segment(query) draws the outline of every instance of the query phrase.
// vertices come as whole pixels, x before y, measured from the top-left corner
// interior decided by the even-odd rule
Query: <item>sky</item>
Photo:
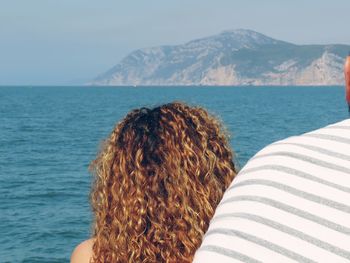
[[[126,0],[29,0],[0,0],[0,85],[77,85],[85,83],[114,66],[124,57],[133,50],[152,46],[181,44],[191,40],[217,34],[225,30],[242,28],[254,30],[274,38],[298,44],[350,44],[350,4],[350,0]]]

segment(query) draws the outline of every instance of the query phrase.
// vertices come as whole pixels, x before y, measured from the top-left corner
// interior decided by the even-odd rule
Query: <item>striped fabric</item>
[[[253,157],[241,171],[225,194],[217,209],[201,246],[195,256],[194,263],[217,262],[331,262],[350,262],[350,120],[346,120],[300,136],[295,136],[272,144],[263,149]]]

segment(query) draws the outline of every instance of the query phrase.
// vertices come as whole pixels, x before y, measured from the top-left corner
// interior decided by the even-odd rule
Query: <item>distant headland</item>
[[[225,86],[242,85],[304,85],[308,86],[315,85],[344,85],[343,66],[344,60],[350,49],[349,45],[332,44],[326,45],[298,45],[283,41],[274,39],[255,31],[243,29],[225,31],[217,35],[191,41],[181,45],[163,46],[140,49],[129,54],[115,66],[91,81],[88,85],[113,85],[117,86],[154,85],[170,86],[175,85],[221,85]]]

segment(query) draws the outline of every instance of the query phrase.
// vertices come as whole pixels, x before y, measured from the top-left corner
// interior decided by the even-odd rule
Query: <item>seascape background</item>
[[[237,159],[241,167],[258,151],[266,145],[280,139],[310,131],[341,120],[348,118],[347,107],[345,103],[343,87],[120,87],[10,87],[2,86],[0,90],[0,227],[1,231],[0,246],[0,262],[67,262],[74,247],[83,240],[89,237],[91,217],[88,200],[91,177],[87,169],[89,163],[96,155],[99,143],[110,134],[115,124],[131,109],[144,106],[151,107],[168,102],[179,100],[204,107],[221,118],[232,135],[231,143],[237,155]]]

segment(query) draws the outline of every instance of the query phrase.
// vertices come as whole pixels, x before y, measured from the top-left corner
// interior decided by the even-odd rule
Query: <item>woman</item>
[[[232,150],[229,146],[228,138],[220,122],[200,107],[191,107],[179,101],[151,109],[143,108],[131,111],[116,127],[104,144],[96,160],[92,161],[90,168],[95,176],[95,180],[91,195],[92,208],[95,216],[93,238],[80,244],[72,254],[71,262],[191,262],[219,202],[224,192],[236,174]]]

